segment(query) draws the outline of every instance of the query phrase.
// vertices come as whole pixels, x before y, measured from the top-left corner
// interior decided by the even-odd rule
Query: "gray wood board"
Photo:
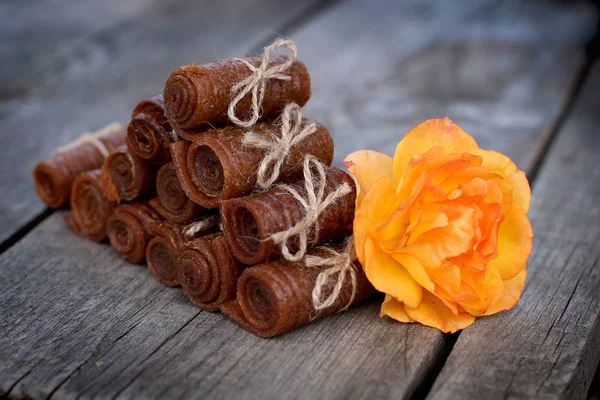
[[[1,339],[0,388],[18,396],[70,398],[75,397],[165,398],[298,397],[347,397],[400,398],[421,390],[447,351],[448,338],[434,329],[378,319],[378,303],[362,306],[272,340],[259,339],[239,329],[220,314],[199,313],[185,301],[179,290],[162,289],[144,268],[125,266],[107,247],[85,242],[69,234],[56,213],[0,257],[3,266],[1,319],[5,333]],[[594,21],[585,5],[559,5],[541,1],[534,10],[519,2],[461,2],[450,8],[438,6],[436,2],[369,2],[347,1],[337,5],[290,34],[297,43],[313,77],[313,96],[305,115],[321,120],[332,132],[336,141],[338,162],[346,153],[366,146],[391,153],[399,138],[412,126],[426,118],[449,115],[477,137],[484,147],[502,150],[514,157],[522,168],[528,168],[542,133],[559,113],[577,66],[582,41],[592,30]],[[127,98],[142,98],[144,78],[137,75],[119,82],[119,95],[109,109],[122,110]],[[87,122],[100,125],[111,115],[100,101],[91,100],[77,108]],[[61,141],[88,127],[74,117],[66,122]],[[108,94],[112,89],[96,81],[83,82],[81,78],[70,90],[80,85]],[[139,44],[148,51],[149,41],[137,35],[119,46]],[[78,102],[64,99],[62,105],[45,104],[57,112]],[[504,50],[499,54],[485,50],[489,45]],[[172,51],[185,57],[183,46]],[[498,63],[515,72],[507,75]],[[543,38],[548,41],[543,49],[537,49]],[[113,77],[125,69],[117,65]],[[60,89],[63,97],[71,94],[65,89]],[[75,92],[76,101],[84,99]]]
[[[600,238],[600,169],[597,164],[600,151],[600,136],[598,132],[598,110],[600,106],[600,65],[596,65],[575,105],[546,159],[535,184],[530,215],[535,236],[533,253],[528,264],[528,276],[523,297],[513,310],[485,319],[462,332],[432,390],[430,399],[488,398],[551,398],[584,399],[600,358],[600,249],[598,245]]]
[[[155,1],[146,7],[132,7],[137,2],[119,6],[129,12],[129,17],[101,16],[120,21],[77,42],[77,50],[68,52],[62,66],[36,86],[28,88],[27,92],[11,98],[0,105],[0,148],[10,149],[0,160],[0,189],[4,195],[0,210],[0,244],[44,209],[33,188],[31,173],[36,163],[53,154],[54,149],[69,142],[84,132],[93,131],[113,121],[127,122],[132,110],[139,101],[162,92],[165,80],[174,69],[184,64],[195,62],[207,62],[234,55],[241,56],[251,49],[259,48],[289,24],[318,5],[317,1],[289,2],[283,0],[217,1],[181,0],[176,3]],[[54,14],[67,13],[68,2],[63,1],[54,4]],[[82,20],[92,19],[100,6],[96,4]],[[36,41],[21,39],[18,46],[36,46]],[[35,21],[41,17],[24,13],[19,17]],[[39,6],[32,9],[41,13],[45,8]],[[85,8],[76,7],[79,13],[85,13]]]
[[[100,34],[104,30],[111,29],[142,13],[143,9],[155,6],[158,0],[132,0],[124,2],[120,0],[56,0],[52,1],[36,0],[26,0],[10,1],[4,0],[0,6],[0,61],[3,71],[0,77],[0,102],[6,101],[10,98],[21,96],[36,86],[48,79],[67,66],[76,53],[84,49],[92,36]]]
[[[407,131],[425,119],[448,116],[476,138],[482,148],[491,148],[508,154],[521,169],[529,170],[533,162],[531,155],[545,138],[544,133],[563,106],[573,74],[581,60],[581,44],[593,36],[597,19],[595,9],[588,3],[564,3],[552,1],[454,1],[450,2],[422,1],[371,1],[351,0],[340,7],[318,17],[309,27],[293,34],[293,38],[312,75],[313,95],[305,108],[305,116],[321,121],[333,134],[336,145],[335,163],[339,164],[348,153],[367,147],[392,155],[399,140]]]

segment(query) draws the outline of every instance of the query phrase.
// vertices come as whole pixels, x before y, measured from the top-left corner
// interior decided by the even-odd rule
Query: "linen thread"
[[[259,135],[251,131],[245,133],[242,142],[245,145],[265,150],[266,153],[258,168],[257,177],[257,185],[263,189],[268,189],[278,178],[283,164],[290,155],[291,148],[309,136],[317,131],[317,125],[313,122],[302,127],[303,121],[301,107],[295,103],[291,103],[285,106],[281,119],[282,121],[280,138],[275,135],[271,136]]]
[[[348,239],[345,251],[340,253],[328,247],[317,247],[333,255],[326,258],[315,256],[307,255],[305,259],[305,265],[308,267],[314,267],[331,265],[331,267],[322,271],[317,277],[312,293],[312,305],[315,310],[319,311],[334,305],[342,291],[347,275],[349,275],[352,288],[350,298],[345,306],[338,311],[343,311],[352,305],[357,292],[357,279],[356,270],[353,264],[354,252],[354,240],[353,236]],[[330,294],[324,299],[322,299],[323,293],[329,284],[330,280],[337,273],[337,278]]]
[[[219,224],[219,216],[215,214],[216,215],[210,215],[200,219],[200,220],[191,223],[186,226],[182,229],[182,232],[186,238],[190,238],[196,235],[197,233],[207,231],[215,227]]]
[[[105,159],[109,155],[110,151],[107,147],[100,139],[105,137],[116,132],[122,128],[121,124],[117,123],[112,123],[94,133],[86,133],[84,134],[74,141],[64,146],[60,147],[56,150],[56,154],[61,154],[69,151],[81,145],[86,144],[90,144],[94,146],[102,155]]]
[[[292,78],[284,72],[290,68],[296,60],[297,56],[297,49],[295,43],[290,40],[278,39],[272,44],[266,47],[260,64],[257,68],[246,60],[237,58],[236,60],[245,64],[252,74],[232,87],[231,93],[235,95],[228,108],[228,118],[235,124],[242,127],[248,128],[254,125],[260,117],[260,109],[265,95],[266,83],[267,79],[273,79],[289,81]],[[235,113],[237,104],[250,92],[252,95],[252,114],[249,119],[244,121],[239,119]],[[284,63],[267,68],[273,53],[281,47],[287,47],[292,53]]]
[[[320,227],[316,226],[318,218],[323,211],[337,200],[351,192],[350,186],[345,182],[324,198],[325,187],[327,182],[325,169],[322,163],[318,161],[316,157],[312,155],[305,155],[304,160],[303,170],[306,195],[306,199],[296,190],[290,186],[284,185],[283,188],[302,205],[305,211],[304,217],[292,227],[287,230],[275,233],[269,237],[275,243],[281,246],[282,255],[286,260],[296,262],[300,261],[305,255],[308,247],[308,235],[314,225],[314,230],[317,233]],[[297,235],[299,239],[299,249],[293,254],[288,247],[288,240]],[[313,176],[313,168],[317,171],[317,177]]]

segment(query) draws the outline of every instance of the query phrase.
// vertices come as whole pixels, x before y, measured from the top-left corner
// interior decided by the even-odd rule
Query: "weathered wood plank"
[[[12,395],[46,399],[71,374],[89,362],[99,373],[109,365],[103,367],[103,356],[117,346],[120,356],[131,362],[142,360],[158,348],[186,324],[199,314],[199,310],[192,306],[179,290],[170,290],[157,283],[146,267],[129,265],[120,259],[111,247],[77,239],[65,227],[60,212],[42,223],[36,231],[4,254],[0,263],[3,273],[0,279],[1,293],[0,375],[2,392],[7,392],[14,383],[20,383]]]
[[[431,399],[488,398],[551,398],[584,399],[600,358],[600,249],[598,245],[600,238],[600,184],[598,118],[600,83],[600,64],[592,70],[591,76],[547,157],[535,184],[530,215],[535,235],[533,253],[528,266],[528,278],[522,299],[513,310],[485,319],[464,331],[459,338],[432,390]]]
[[[272,340],[259,339],[239,329],[220,314],[199,313],[184,301],[178,290],[161,289],[145,269],[126,266],[104,247],[84,242],[67,233],[58,214],[53,216],[0,257],[4,273],[0,280],[2,307],[0,311],[4,337],[0,338],[0,388],[19,396],[152,398],[257,397],[359,397],[392,398],[407,397],[427,387],[426,382],[445,356],[448,338],[433,329],[378,319],[377,302],[349,311]],[[460,2],[450,9],[433,1],[395,2],[362,2],[353,0],[341,3],[294,32],[281,32],[294,38],[312,74],[314,92],[305,115],[321,120],[335,135],[338,161],[351,150],[368,147],[390,152],[404,132],[424,118],[449,115],[477,137],[483,146],[507,151],[524,169],[529,165],[540,134],[558,114],[578,62],[579,49],[593,22],[582,5],[561,6],[541,1],[534,10],[519,2]],[[144,97],[143,83],[158,79],[159,72],[148,72],[148,76],[119,81],[118,97],[108,105],[109,94],[117,85],[105,89],[98,81],[71,83],[70,91],[84,86],[101,92],[104,100],[93,100],[77,108],[87,122],[99,125],[108,117],[125,106],[122,96]],[[137,34],[119,44],[150,49],[150,42]],[[85,128],[74,117],[65,124],[70,130],[51,145]],[[167,39],[180,63],[186,62],[184,50]],[[53,108],[57,112],[77,101],[63,100]],[[117,65],[110,76],[126,73],[126,68]],[[488,45],[505,50],[486,53]],[[513,73],[505,73],[497,64],[506,65]],[[545,37],[548,41],[543,50],[537,50]],[[65,89],[59,93],[66,98],[71,93]],[[232,38],[241,36],[240,31],[230,33]],[[153,44],[163,40],[156,34]],[[450,49],[459,49],[460,57]]]
[[[580,44],[593,36],[597,15],[590,3],[493,1],[428,2],[366,2],[354,1],[323,16],[310,27],[292,35],[312,75],[314,92],[304,114],[320,121],[333,132],[336,145],[336,161],[338,165],[348,152],[367,147],[393,154],[395,146],[404,133],[424,119],[448,116],[476,138],[482,148],[493,148],[510,156],[521,169],[529,170],[533,162],[531,155],[539,145],[545,130],[550,127],[566,99],[565,94],[577,65],[581,60]]]
[[[50,78],[67,66],[74,53],[82,50],[93,35],[123,23],[135,16],[143,13],[145,9],[155,6],[156,0],[136,0],[124,2],[117,0],[96,1],[92,0],[60,0],[54,1],[21,0],[13,2],[3,1],[0,7],[0,53],[3,72],[0,76],[0,102],[22,95]]]
[[[141,7],[128,18],[88,37],[62,61],[65,65],[42,84],[29,89],[26,96],[14,97],[0,106],[0,148],[12,149],[0,161],[0,189],[6,196],[0,206],[0,244],[44,209],[32,186],[31,172],[36,162],[51,155],[55,148],[72,140],[83,132],[94,130],[112,121],[126,121],[137,102],[162,91],[167,77],[178,66],[193,62],[205,62],[232,55],[242,55],[249,49],[258,49],[281,29],[317,4],[317,0],[305,2],[289,2],[281,0],[215,1],[181,0],[176,6],[169,2],[156,1],[152,7]],[[30,41],[20,41],[19,46],[27,46]],[[52,5],[59,7],[69,5],[64,2]],[[92,18],[97,6],[91,10]]]

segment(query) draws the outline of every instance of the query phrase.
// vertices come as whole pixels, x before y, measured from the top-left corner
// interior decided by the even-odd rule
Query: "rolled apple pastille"
[[[189,199],[181,186],[173,163],[169,163],[162,166],[157,173],[156,184],[156,190],[158,197],[151,199],[150,204],[164,219],[178,223],[187,223],[191,222],[207,212],[207,210]]]
[[[57,150],[53,157],[36,165],[33,175],[36,191],[41,199],[51,208],[58,208],[68,204],[70,200],[72,184],[75,179],[80,173],[100,168],[102,167],[104,160],[113,149],[124,144],[126,131],[122,125],[114,123],[107,126],[97,132],[83,135],[73,142]]]
[[[238,281],[236,300],[223,305],[220,310],[237,322],[245,329],[260,337],[273,337],[290,331],[307,324],[316,319],[325,317],[365,300],[375,294],[375,290],[368,281],[358,261],[354,258],[346,261],[348,265],[341,266],[335,274],[327,275],[331,265],[305,266],[306,259],[296,262],[280,260],[254,266],[245,270]],[[333,251],[338,255],[344,251],[344,243],[315,248],[307,256],[328,259]],[[315,301],[319,302],[334,295],[327,307],[315,307]],[[341,286],[335,289],[339,279]]]
[[[163,95],[159,95],[143,101],[138,104],[132,113],[132,118],[128,126],[127,133],[127,146],[139,157],[148,160],[153,163],[160,164],[170,161],[169,145],[171,141],[171,127],[167,120],[164,109]]]
[[[322,193],[315,193],[310,197],[304,180],[288,186],[277,186],[265,192],[246,197],[237,198],[223,201],[220,209],[224,233],[231,251],[236,258],[245,264],[252,265],[272,259],[285,252],[281,244],[285,243],[289,252],[296,252],[300,249],[309,249],[320,243],[335,239],[346,238],[352,231],[356,192],[354,182],[348,174],[336,168],[324,168],[324,176],[325,180]],[[306,199],[304,205],[291,191],[295,192],[300,197]],[[297,231],[299,226],[302,232],[292,235],[287,234]],[[343,193],[339,193],[342,188],[348,189]],[[310,214],[305,205],[309,205]],[[308,217],[315,219],[308,221]],[[336,199],[331,198],[337,194]]]
[[[74,181],[71,194],[71,203],[72,215],[66,219],[70,227],[78,234],[93,241],[100,242],[106,238],[106,232],[107,222],[117,204],[108,200],[102,188],[100,180],[100,168],[80,174]]]
[[[227,123],[212,123],[209,125],[205,125],[198,127],[185,129],[180,127],[174,126],[173,129],[173,135],[175,135],[179,138],[192,142],[197,138],[214,129],[222,128],[228,125]]]
[[[146,249],[146,259],[148,267],[157,280],[169,287],[175,287],[179,286],[177,267],[177,258],[186,239],[183,233],[183,225],[165,221],[157,221],[149,224],[148,231],[153,237],[149,242]]]
[[[148,161],[137,156],[130,151],[127,145],[123,145],[118,148],[113,150],[106,159],[102,168],[101,179],[104,190],[109,200],[118,202],[122,200],[130,201],[154,191],[156,178],[156,166]]]
[[[146,259],[149,269],[158,280],[165,285],[171,287],[175,287],[180,285],[178,274],[178,257],[185,242],[195,238],[205,236],[214,232],[219,228],[219,217],[216,213],[205,217],[189,225],[184,225],[175,223],[168,221],[161,221],[151,222],[148,227],[148,231],[152,238],[149,242],[146,249]]]
[[[138,263],[144,261],[146,252],[147,245],[151,238],[149,230],[149,225],[154,222],[160,221],[160,216],[145,202],[138,201],[120,205],[116,207],[113,214],[109,219],[107,225],[107,233],[111,244],[121,256],[123,258],[132,263]]]
[[[249,194],[257,187],[257,179],[261,178],[261,164],[268,153],[268,149],[247,145],[245,141],[247,136],[245,129],[231,126],[213,130],[197,137],[195,141],[188,146],[178,143],[172,145],[174,161],[183,187],[189,197],[195,202],[208,208],[217,208],[221,201]],[[312,154],[322,163],[329,165],[332,161],[334,148],[332,139],[328,131],[320,124],[315,122],[313,133],[288,148],[287,153],[277,155],[284,160],[277,168],[278,175],[272,181],[291,182],[301,178],[303,174],[302,161],[305,154]],[[261,138],[268,144],[278,140],[281,128],[278,124],[262,122],[252,128],[253,138]],[[265,166],[263,175],[271,174],[277,159]],[[182,152],[187,148],[185,156]]]
[[[241,262],[232,257],[222,233],[220,232],[186,242],[179,256],[178,265],[179,281],[185,293],[195,305],[206,311],[217,311],[222,304],[235,298],[238,279],[245,267]]]
[[[164,96],[166,113],[171,125],[183,128],[191,128],[206,124],[231,120],[238,125],[248,127],[253,125],[259,117],[259,110],[265,116],[277,114],[289,103],[294,102],[302,106],[307,102],[311,95],[310,76],[303,62],[295,60],[296,52],[295,46],[290,41],[278,41],[266,48],[263,57],[256,57],[241,59],[231,59],[203,65],[190,64],[179,68],[172,73],[165,84]],[[272,56],[273,51],[282,46],[290,47],[293,56]]]

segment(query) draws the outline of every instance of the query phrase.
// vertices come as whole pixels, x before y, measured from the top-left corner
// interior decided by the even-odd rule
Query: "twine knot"
[[[301,107],[295,103],[289,103],[285,108],[282,114],[282,121],[280,138],[275,135],[259,135],[251,131],[245,133],[243,140],[245,145],[254,147],[265,150],[266,154],[259,166],[257,176],[257,185],[263,189],[268,189],[278,178],[283,164],[290,154],[291,148],[309,136],[317,131],[317,125],[313,122],[302,127],[303,120]]]
[[[318,311],[330,307],[336,302],[340,295],[347,276],[349,275],[352,288],[351,296],[346,305],[340,311],[347,309],[353,302],[357,292],[357,279],[356,270],[353,263],[354,251],[354,237],[349,237],[347,244],[346,249],[342,254],[328,247],[319,247],[319,248],[332,254],[332,256],[326,258],[308,255],[305,259],[305,265],[308,267],[331,265],[331,267],[322,271],[317,277],[312,293],[312,304],[314,309]],[[335,275],[337,275],[337,279],[330,293],[325,299],[321,299],[324,291],[329,285],[329,281]]]
[[[303,218],[292,227],[287,230],[276,233],[269,237],[276,244],[281,245],[282,255],[286,260],[296,262],[301,260],[306,253],[308,244],[308,236],[312,226],[316,224],[321,213],[330,205],[340,198],[350,193],[352,188],[345,182],[324,198],[324,193],[326,185],[326,172],[323,165],[315,156],[307,154],[304,158],[303,172],[304,174],[304,182],[306,193],[306,198],[302,197],[298,191],[289,186],[283,186],[302,206],[305,210],[305,214]],[[299,248],[297,252],[292,254],[288,246],[288,240],[292,237],[297,235],[299,238]],[[317,177],[313,177],[313,167],[317,173]],[[319,226],[315,226],[315,233],[319,230]]]
[[[216,214],[212,215],[209,215],[197,221],[191,223],[186,226],[182,229],[182,232],[186,238],[190,238],[194,236],[198,233],[207,231],[216,227],[219,223],[219,216]]]
[[[94,133],[86,133],[84,134],[74,141],[64,146],[60,147],[56,150],[56,154],[60,154],[71,150],[83,144],[90,144],[94,146],[102,155],[105,159],[109,155],[110,151],[107,147],[100,139],[116,132],[120,131],[122,128],[121,124],[117,123],[112,123]]]
[[[293,41],[288,40],[279,39],[265,49],[260,65],[256,67],[244,59],[235,59],[244,63],[251,70],[251,75],[234,85],[231,90],[231,94],[236,94],[228,108],[228,116],[231,121],[239,126],[248,128],[254,125],[260,117],[260,108],[265,94],[266,82],[268,79],[291,80],[290,76],[284,73],[296,61],[297,55],[297,49]],[[238,103],[250,92],[252,93],[252,113],[249,119],[245,121],[240,120],[235,114],[235,110]],[[271,68],[268,67],[272,54],[281,47],[286,47],[290,50],[292,54],[284,63],[276,65]]]

